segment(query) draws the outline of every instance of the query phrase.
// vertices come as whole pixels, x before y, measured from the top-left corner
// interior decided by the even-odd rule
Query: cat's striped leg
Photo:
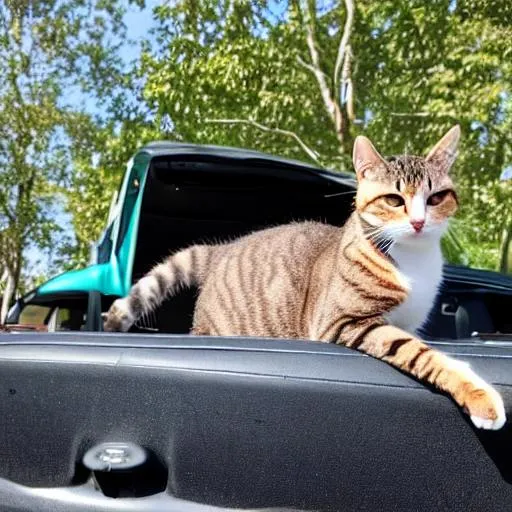
[[[432,384],[441,390],[447,393],[469,414],[474,425],[479,428],[495,430],[502,428],[506,421],[506,416],[503,401],[499,393],[472,370],[468,364],[454,359],[434,349],[410,334],[393,326],[378,324],[357,327],[349,332],[345,331],[341,336],[349,342],[340,342],[387,362],[403,371],[412,375],[420,380]]]
[[[157,265],[146,275],[139,280],[132,288],[128,296],[116,300],[109,309],[104,324],[104,331],[119,331],[124,332],[128,331],[135,321],[145,314],[154,310],[168,297],[173,295],[181,288],[188,287],[194,285],[200,285],[206,273],[214,246],[196,245],[173,254],[161,263]]]

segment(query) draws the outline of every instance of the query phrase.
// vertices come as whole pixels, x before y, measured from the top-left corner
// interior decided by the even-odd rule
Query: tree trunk
[[[5,321],[10,305],[12,299],[15,292],[16,284],[14,275],[11,270],[7,270],[7,276],[6,285],[3,293],[1,310],[0,313],[0,322],[3,324]]]
[[[22,254],[22,243],[18,244],[18,249],[12,252],[10,261],[6,264],[4,272],[6,275],[6,283],[2,299],[2,303],[0,311],[0,323],[4,324],[9,308],[18,288],[21,274],[21,268],[23,263]]]
[[[501,245],[500,250],[500,260],[498,270],[499,271],[505,274],[509,274],[512,273],[512,214],[510,214],[507,219],[505,227],[503,233]]]

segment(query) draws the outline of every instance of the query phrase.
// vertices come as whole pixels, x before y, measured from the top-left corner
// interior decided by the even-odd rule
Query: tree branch
[[[345,107],[348,119],[353,123],[355,120],[354,98],[353,91],[353,83],[351,77],[351,69],[352,55],[351,46],[349,43],[346,48],[345,58],[342,70],[340,90],[340,102],[345,103]]]
[[[447,113],[442,113],[418,112],[408,113],[392,112],[389,114],[393,117],[412,117],[410,118],[416,117],[420,118],[435,117],[442,117],[455,118],[457,117],[453,114]]]
[[[7,199],[2,193],[0,196],[0,215],[5,215],[9,222],[10,223],[14,224],[16,222],[16,218],[9,205],[8,204]]]
[[[309,147],[297,134],[292,131],[269,127],[252,120],[236,119],[205,119],[204,122],[211,124],[223,124],[230,125],[239,124],[251,126],[265,132],[283,135],[293,138],[298,143],[301,148],[313,161],[319,165],[321,165],[318,153]]]
[[[325,74],[321,68],[314,26],[314,13],[311,12],[311,7],[309,1],[305,0],[304,2],[305,12],[306,31],[307,33],[306,40],[310,55],[312,64],[310,68],[308,67],[314,74],[317,80],[320,90],[322,98],[328,113],[333,121],[336,122],[336,106],[332,98],[332,93],[327,83]]]
[[[306,62],[299,56],[297,56],[297,62],[304,67],[314,74],[316,77],[316,71],[314,67]],[[324,75],[323,71],[321,71]]]
[[[302,0],[299,7],[303,12],[304,23],[306,30],[306,42],[310,53],[311,63],[306,66],[315,76],[318,83],[322,99],[328,114],[334,125],[336,135],[342,152],[347,151],[349,142],[348,121],[354,117],[352,96],[350,96],[350,105],[348,105],[348,115],[343,112],[341,94],[336,93],[336,81],[329,81],[321,66],[315,29],[316,13],[316,0]],[[345,58],[348,54],[347,48],[353,22],[353,15],[354,9],[353,0],[344,0],[347,7],[347,15],[344,32],[339,47],[335,71],[338,83],[344,62],[346,65],[346,69],[350,70],[350,58]],[[352,94],[351,83],[347,90]]]
[[[335,85],[335,89],[339,92],[340,99],[342,97],[340,80],[343,66],[346,58],[350,59],[349,53],[351,49],[346,50],[349,42],[353,24],[354,16],[354,4],[353,0],[345,0],[346,14],[346,18],[342,36],[339,44],[335,67],[333,81]]]

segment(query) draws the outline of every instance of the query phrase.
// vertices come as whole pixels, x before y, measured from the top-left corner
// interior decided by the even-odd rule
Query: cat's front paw
[[[461,405],[468,414],[474,425],[478,428],[489,430],[499,430],[506,424],[506,415],[503,400],[500,394],[489,384],[474,372],[466,362],[450,359],[449,364],[457,380],[455,397],[457,402]]]
[[[502,428],[506,421],[506,415],[503,401],[499,393],[489,385],[486,385],[485,388],[475,389],[469,393],[466,399],[466,407],[473,423],[478,428],[492,430],[498,430]]]
[[[133,318],[128,305],[128,300],[125,298],[115,300],[106,315],[106,318],[103,327],[104,331],[117,332],[127,332],[133,323]]]

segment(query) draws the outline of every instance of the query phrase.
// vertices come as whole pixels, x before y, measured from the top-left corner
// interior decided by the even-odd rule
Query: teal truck
[[[141,148],[128,163],[120,188],[113,199],[105,230],[93,253],[91,265],[83,269],[64,273],[51,279],[18,301],[9,312],[7,321],[12,327],[53,331],[64,330],[101,331],[103,314],[116,297],[125,296],[134,282],[170,252],[197,242],[231,239],[253,230],[293,220],[315,219],[341,225],[350,214],[356,183],[352,174],[334,173],[303,163],[248,150],[167,142],[155,142]],[[444,287],[426,330],[429,336],[456,338],[476,332],[512,332],[512,326],[506,316],[512,305],[512,279],[503,274],[447,265]],[[189,290],[168,301],[150,317],[142,319],[133,329],[146,332],[187,333],[190,325],[196,291]]]

